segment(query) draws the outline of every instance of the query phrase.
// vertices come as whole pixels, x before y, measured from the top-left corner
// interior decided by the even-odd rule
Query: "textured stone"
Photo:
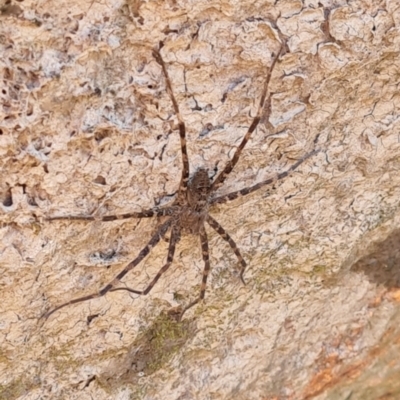
[[[230,1],[58,1],[34,2],[28,0],[14,4],[0,3],[0,283],[0,399],[12,399],[288,399],[400,399],[400,97],[399,93],[400,7],[396,1]],[[272,111],[269,120],[263,119],[220,194],[243,188],[285,169],[313,148],[316,136],[321,152],[280,183],[214,209],[212,214],[234,238],[248,263],[244,287],[235,273],[236,258],[224,241],[210,230],[211,273],[205,302],[190,311],[179,325],[166,312],[196,296],[203,266],[198,238],[184,236],[178,245],[173,265],[148,296],[140,298],[124,292],[109,293],[106,297],[64,308],[44,322],[40,317],[49,308],[99,289],[135,257],[157,227],[158,220],[131,220],[111,222],[45,221],[50,215],[109,214],[136,211],[169,202],[178,188],[181,163],[178,131],[160,69],[150,52],[162,40],[162,50],[187,129],[188,148],[192,171],[199,167],[221,170],[251,123],[272,54],[279,48],[276,26],[286,38],[289,50],[278,62],[271,81]],[[162,243],[124,280],[129,287],[142,288],[151,280],[166,260],[167,244]]]

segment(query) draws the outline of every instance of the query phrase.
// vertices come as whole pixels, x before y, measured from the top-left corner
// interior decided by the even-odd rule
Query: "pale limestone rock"
[[[398,2],[328,0],[244,1],[59,1],[0,3],[0,106],[0,269],[1,291],[0,320],[0,399],[347,399],[397,398],[400,388],[400,72],[400,6]],[[236,259],[222,239],[210,232],[212,270],[205,303],[190,311],[182,324],[175,324],[162,313],[197,295],[203,266],[197,237],[182,237],[172,266],[148,297],[129,296],[126,292],[109,293],[106,297],[62,309],[44,323],[39,317],[51,307],[99,289],[138,254],[158,225],[156,220],[108,222],[44,221],[45,216],[93,213],[99,215],[135,211],[170,201],[178,186],[181,163],[178,131],[158,64],[152,59],[151,48],[163,41],[163,52],[186,126],[192,171],[201,166],[221,170],[250,124],[272,56],[279,48],[277,26],[286,38],[289,51],[278,61],[271,83],[273,94],[271,117],[262,121],[221,193],[237,190],[285,169],[313,147],[316,136],[322,151],[272,190],[267,188],[226,205],[217,206],[211,214],[231,233],[248,263],[245,288],[235,274]],[[164,263],[168,244],[162,243],[125,280],[128,286],[143,288]]]

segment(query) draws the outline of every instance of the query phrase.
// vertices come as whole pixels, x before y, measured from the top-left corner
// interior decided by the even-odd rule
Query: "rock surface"
[[[83,1],[0,2],[0,169],[0,289],[0,399],[277,399],[400,399],[400,4],[395,1],[296,0],[280,1]],[[229,247],[216,233],[209,230],[212,267],[205,302],[190,310],[179,324],[167,312],[197,296],[203,268],[198,237],[184,236],[179,243],[174,262],[149,295],[141,297],[122,291],[97,299],[66,307],[44,321],[40,315],[59,304],[96,291],[112,279],[143,248],[160,223],[156,218],[110,222],[46,221],[53,215],[104,215],[135,211],[170,202],[177,190],[182,166],[176,120],[160,69],[150,50],[160,45],[186,126],[191,171],[204,166],[213,174],[222,169],[250,125],[272,57],[279,50],[279,35],[285,38],[287,49],[276,65],[270,85],[273,94],[270,118],[263,118],[225,185],[219,191],[223,194],[249,186],[287,168],[317,145],[322,150],[287,178],[233,202],[213,208],[211,213],[235,239],[248,264],[245,287],[237,278],[237,260]],[[144,288],[165,262],[168,244],[162,241],[124,281],[128,287]]]

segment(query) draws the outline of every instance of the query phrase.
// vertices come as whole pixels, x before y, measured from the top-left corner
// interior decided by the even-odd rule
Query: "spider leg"
[[[182,193],[186,191],[187,185],[189,178],[189,163],[187,151],[186,140],[186,129],[185,124],[182,118],[180,113],[178,104],[173,93],[171,82],[168,73],[166,66],[162,57],[159,51],[153,48],[153,56],[157,62],[162,68],[166,83],[166,88],[169,96],[172,102],[174,110],[178,120],[182,158],[183,167],[182,171],[182,175],[180,184],[179,193]]]
[[[174,219],[170,218],[170,219],[161,225],[156,233],[152,237],[145,247],[140,251],[139,255],[124,268],[114,279],[98,292],[94,293],[78,298],[69,301],[45,313],[42,317],[46,319],[55,312],[67,306],[89,300],[101,297],[111,290],[125,275],[135,267],[149,254],[150,250],[158,244],[161,239],[166,233]]]
[[[277,54],[273,60],[265,81],[256,115],[253,120],[247,132],[242,141],[236,150],[231,160],[227,164],[224,169],[216,178],[212,185],[211,190],[212,192],[217,190],[223,183],[234,167],[238,161],[242,151],[246,145],[251,136],[253,132],[259,124],[266,99],[269,84],[274,67],[280,55],[283,48],[283,44],[279,50]],[[269,117],[271,105],[271,94],[270,92],[267,101],[267,118]]]
[[[104,222],[133,218],[147,218],[155,216],[166,216],[171,215],[174,209],[171,207],[167,207],[165,208],[155,208],[138,212],[126,213],[113,215],[109,215],[100,217],[92,216],[87,216],[83,215],[79,216],[55,216],[46,218],[44,219],[50,221],[57,220],[74,220],[97,221],[104,221]]]
[[[208,240],[204,225],[203,225],[200,231],[200,237],[202,252],[202,256],[204,263],[204,267],[199,297],[187,305],[180,314],[179,319],[180,321],[185,312],[192,307],[197,304],[200,300],[204,299],[208,275],[210,270],[209,249],[208,244]]]
[[[240,278],[244,285],[245,283],[243,276],[244,272],[247,265],[240,252],[236,244],[229,234],[225,231],[223,227],[212,217],[209,214],[207,217],[207,223],[228,243],[238,259],[241,265],[240,274]]]
[[[267,185],[271,184],[288,176],[292,172],[298,168],[302,163],[312,156],[318,153],[321,150],[317,149],[307,154],[300,159],[287,170],[283,172],[277,174],[273,177],[249,187],[214,198],[210,200],[210,205],[218,203],[221,204],[231,201],[239,197],[244,196],[257,190]]]
[[[124,290],[129,291],[129,292],[141,295],[147,295],[155,285],[158,281],[161,276],[168,270],[173,260],[174,255],[176,246],[179,236],[179,231],[177,226],[173,226],[171,236],[167,258],[167,262],[160,270],[149,285],[145,288],[147,289],[141,291],[129,288],[130,287],[125,287],[113,288],[109,291],[113,291]]]

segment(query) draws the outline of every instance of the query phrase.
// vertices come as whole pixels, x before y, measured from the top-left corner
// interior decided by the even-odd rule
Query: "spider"
[[[51,220],[64,219],[94,221],[94,220],[109,221],[131,218],[167,217],[135,259],[128,264],[112,281],[95,293],[73,299],[50,310],[42,316],[46,319],[61,308],[74,304],[101,297],[112,291],[124,290],[139,295],[147,295],[165,272],[169,269],[173,261],[176,246],[182,233],[195,235],[199,235],[204,265],[199,296],[183,308],[179,314],[178,321],[182,318],[183,314],[205,297],[207,280],[210,270],[209,247],[207,234],[205,228],[205,222],[213,229],[227,242],[239,261],[240,267],[240,279],[244,283],[243,275],[247,264],[233,239],[209,212],[210,207],[216,204],[222,204],[253,192],[286,177],[306,160],[319,151],[314,150],[305,155],[291,166],[288,170],[277,174],[273,177],[246,188],[219,196],[213,194],[220,188],[238,161],[243,150],[260,121],[264,107],[266,105],[268,118],[271,107],[271,93],[267,96],[271,75],[284,46],[283,43],[273,59],[265,80],[258,106],[257,113],[232,158],[214,180],[210,179],[207,169],[201,168],[190,175],[189,162],[186,143],[186,127],[180,113],[178,104],[174,95],[166,65],[159,50],[153,49],[152,54],[157,63],[161,66],[168,94],[171,100],[178,122],[182,159],[182,173],[177,196],[173,203],[168,206],[151,208],[140,212],[127,213],[119,215],[111,215],[98,218],[91,216],[55,216],[46,219]],[[153,279],[144,290],[138,290],[127,287],[115,287],[121,282],[122,278],[135,268],[166,235],[171,230],[168,252],[166,262]]]

